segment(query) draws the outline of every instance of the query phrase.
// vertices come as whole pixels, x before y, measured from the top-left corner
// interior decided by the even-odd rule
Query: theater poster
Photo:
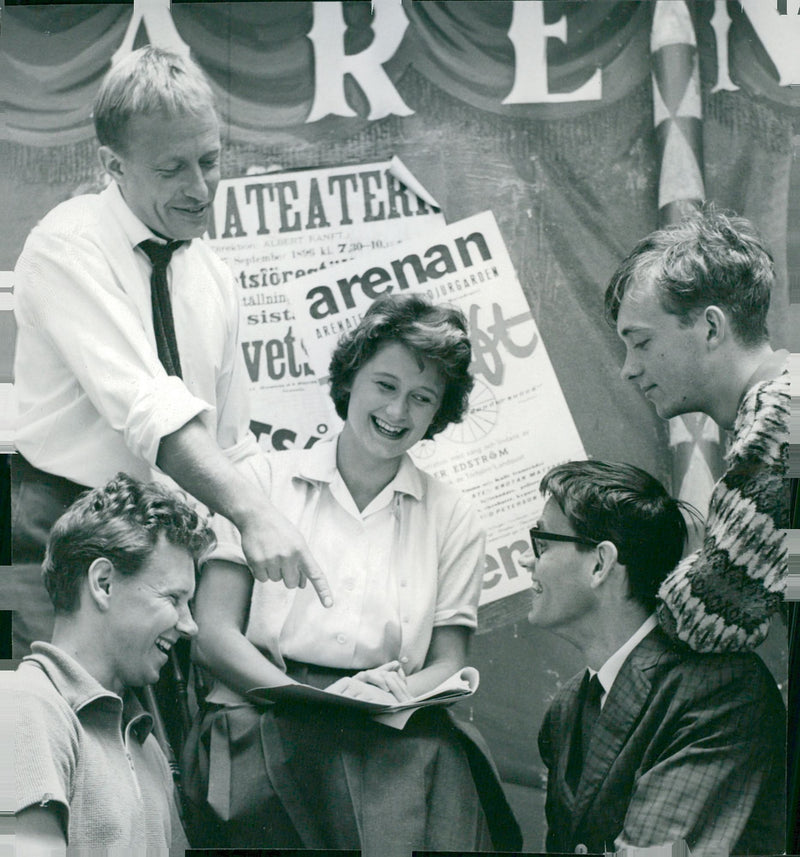
[[[397,158],[383,162],[321,169],[269,172],[251,167],[247,176],[221,181],[216,195],[209,239],[216,252],[231,267],[239,299],[241,348],[250,390],[251,426],[263,450],[272,451],[308,446],[331,433],[324,400],[320,401],[314,372],[306,359],[290,299],[308,277],[327,274],[348,261],[444,226],[444,218],[432,199]]]
[[[586,456],[533,315],[524,296],[493,213],[483,212],[406,242],[309,275],[292,292],[290,300],[309,363],[323,388],[331,352],[340,336],[355,327],[373,300],[387,293],[417,292],[436,302],[447,302],[461,309],[468,320],[473,352],[472,370],[476,381],[465,420],[451,426],[432,440],[422,441],[411,451],[417,465],[472,496],[487,529],[487,564],[481,601],[482,605],[529,588],[529,576],[519,567],[518,558],[529,546],[528,531],[543,507],[537,484],[547,470],[559,462]],[[320,401],[328,407],[326,425],[341,426],[327,395]]]

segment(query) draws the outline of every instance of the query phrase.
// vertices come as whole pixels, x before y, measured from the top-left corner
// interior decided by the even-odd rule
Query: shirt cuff
[[[465,607],[460,609],[439,610],[435,613],[433,623],[434,627],[453,625],[465,626],[474,630],[477,628],[477,610],[471,607]]]
[[[213,560],[221,560],[243,565],[247,565],[243,552],[239,533],[235,525],[226,518],[216,513],[211,519],[210,523],[217,540],[215,547],[200,560],[202,566]]]
[[[155,467],[161,439],[182,427],[198,414],[215,411],[212,406],[191,394],[181,379],[174,376],[162,376],[142,386],[130,409],[124,431],[125,442],[129,449],[149,464]]]

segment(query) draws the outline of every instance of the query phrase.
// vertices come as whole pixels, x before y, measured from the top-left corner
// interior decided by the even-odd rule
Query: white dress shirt
[[[358,510],[336,467],[336,439],[309,448],[266,455],[261,485],[274,503],[299,529],[329,581],[334,596],[334,607],[323,608],[312,588],[288,589],[281,582],[254,582],[246,637],[283,669],[285,657],[321,666],[358,670],[399,659],[410,674],[424,665],[433,628],[450,624],[476,628],[478,603],[483,579],[485,544],[484,530],[469,498],[417,468],[406,455],[396,476],[362,512]],[[213,524],[219,540],[212,557],[244,564],[238,532],[227,520],[216,515]]]
[[[657,625],[657,620],[655,614],[651,614],[633,635],[613,654],[607,659],[597,672],[598,678],[603,688],[603,693],[600,700],[601,709],[614,682],[627,658],[636,647]]]
[[[168,376],[158,359],[153,328],[150,292],[151,263],[137,244],[146,239],[159,239],[129,210],[115,182],[101,193],[76,197],[57,206],[33,229],[26,242],[15,271],[15,311],[18,328],[15,362],[15,385],[19,409],[16,448],[37,468],[91,487],[102,484],[120,470],[142,479],[152,478],[160,440],[199,414],[214,438],[232,458],[241,458],[258,451],[255,439],[249,432],[249,411],[243,361],[237,351],[238,315],[236,287],[229,269],[200,238],[175,252],[169,268],[169,288],[184,380]]]

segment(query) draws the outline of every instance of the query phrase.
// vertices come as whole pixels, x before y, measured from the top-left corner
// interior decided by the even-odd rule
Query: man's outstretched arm
[[[245,557],[252,574],[259,580],[283,580],[288,587],[304,586],[307,579],[316,590],[323,604],[330,606],[333,602],[327,579],[313,557],[302,536],[260,489],[243,475],[224,454],[199,417],[195,417],[180,428],[161,439],[156,464],[185,490],[209,508],[229,519],[239,530]]]

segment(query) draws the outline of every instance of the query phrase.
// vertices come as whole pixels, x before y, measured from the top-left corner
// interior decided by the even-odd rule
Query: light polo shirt
[[[399,659],[410,674],[424,665],[434,626],[452,625],[476,628],[478,602],[483,580],[485,533],[472,503],[458,491],[421,471],[404,455],[396,476],[362,512],[358,510],[336,467],[337,440],[317,444],[310,449],[267,454],[260,484],[274,503],[300,531],[331,585],[334,607],[324,608],[311,587],[288,589],[280,582],[255,582],[246,636],[283,668],[285,658],[326,666],[357,670]],[[245,564],[238,533],[225,519],[216,516],[213,524],[219,541],[211,557]]]
[[[183,853],[188,844],[176,810],[173,780],[164,756],[151,732],[152,720],[129,691],[123,699],[101,686],[80,664],[52,644],[34,642],[31,655],[24,659],[16,671],[13,693],[16,700],[14,739],[14,762],[16,786],[16,813],[35,804],[56,806],[67,835],[70,854],[99,853],[90,849],[104,848],[103,855],[145,853],[149,856]]]
[[[655,614],[651,614],[633,635],[613,654],[607,659],[597,672],[598,678],[603,689],[600,701],[601,709],[615,680],[628,657],[639,644],[657,625],[657,620]]]
[[[168,376],[157,357],[150,296],[151,263],[137,244],[146,239],[158,239],[129,209],[114,182],[101,193],[76,197],[57,206],[31,231],[15,269],[15,314],[18,328],[15,358],[15,386],[19,412],[15,442],[18,450],[37,468],[91,487],[103,484],[120,470],[140,479],[151,479],[160,440],[200,414],[212,436],[235,458],[258,450],[250,430],[244,364],[238,351],[238,300],[232,274],[204,241],[196,239],[176,251],[169,267],[169,288],[184,380]]]

